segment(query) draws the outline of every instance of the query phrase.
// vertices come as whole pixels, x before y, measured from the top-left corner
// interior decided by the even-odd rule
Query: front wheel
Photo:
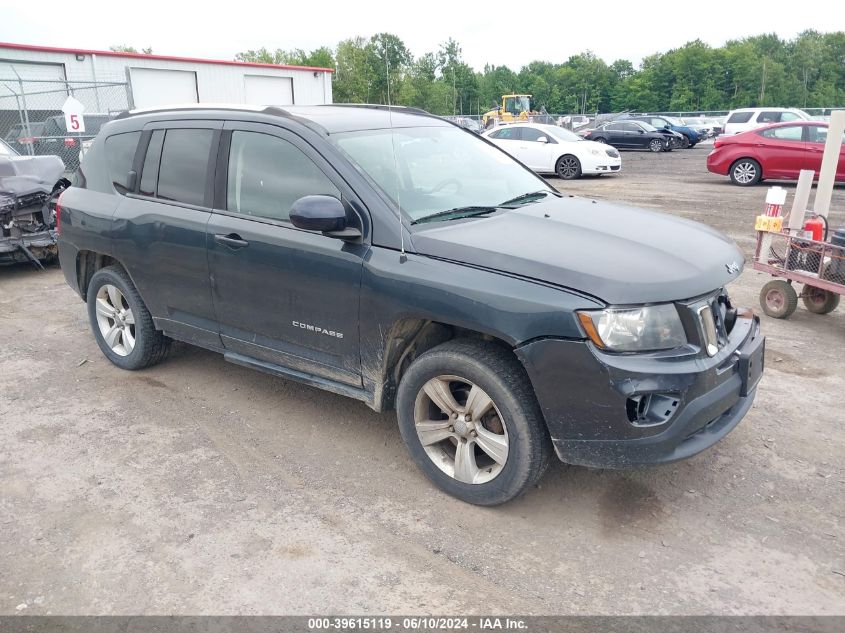
[[[90,321],[95,338],[103,354],[114,364],[124,369],[131,370],[141,369],[160,362],[166,355],[171,341],[155,328],[151,316],[133,283],[124,269],[119,266],[111,266],[98,270],[92,277],[87,290],[87,305]]]
[[[664,143],[658,139],[654,139],[650,141],[648,148],[655,153],[664,151]]]
[[[423,354],[412,363],[401,379],[397,396],[397,410],[400,432],[413,459],[429,479],[447,493],[469,503],[489,506],[503,503],[517,496],[539,479],[549,463],[552,451],[545,424],[530,382],[523,368],[509,350],[487,342],[466,339],[449,341]]]
[[[572,155],[564,155],[558,159],[556,166],[556,172],[559,178],[566,180],[575,179],[579,178],[582,174],[582,168],[579,159]]]

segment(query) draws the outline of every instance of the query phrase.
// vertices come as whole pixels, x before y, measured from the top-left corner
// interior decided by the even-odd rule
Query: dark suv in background
[[[731,304],[724,286],[740,274],[743,255],[728,238],[702,225],[660,213],[565,196],[486,140],[440,118],[404,108],[317,106],[256,109],[197,108],[128,114],[103,126],[58,208],[60,261],[68,283],[86,302],[94,336],[105,357],[120,368],[138,370],[163,360],[172,338],[222,353],[228,361],[361,400],[375,410],[396,409],[400,432],[414,460],[435,484],[467,502],[490,505],[510,500],[539,479],[554,452],[567,463],[616,468],[670,462],[697,454],[729,433],[750,408],[762,370],[764,342],[756,316]]]
[[[69,171],[75,170],[80,161],[80,152],[84,141],[93,139],[103,125],[113,117],[105,114],[84,114],[85,133],[68,133],[64,116],[54,116],[47,119],[43,122],[40,134],[34,136],[31,140],[35,155],[56,155],[60,157]]]

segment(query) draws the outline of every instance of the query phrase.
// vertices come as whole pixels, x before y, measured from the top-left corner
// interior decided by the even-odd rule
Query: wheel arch
[[[118,265],[126,271],[125,267],[115,257],[100,252],[89,250],[81,250],[77,252],[76,263],[76,274],[79,291],[83,299],[87,301],[87,294],[89,285],[93,275],[99,270],[114,265]]]
[[[733,170],[734,166],[739,162],[745,160],[749,160],[755,162],[760,168],[760,179],[758,182],[763,180],[766,176],[764,166],[762,162],[759,159],[752,156],[746,155],[743,154],[737,158],[733,159],[730,163],[727,172],[729,176]]]
[[[385,337],[381,362],[374,380],[373,408],[379,411],[394,409],[398,385],[403,375],[414,360],[422,354],[447,341],[458,339],[472,339],[488,342],[512,353],[515,346],[500,336],[443,321],[407,316],[395,321]]]

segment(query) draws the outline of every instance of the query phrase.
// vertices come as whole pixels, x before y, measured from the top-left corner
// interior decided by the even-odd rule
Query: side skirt
[[[361,388],[353,387],[345,384],[267,362],[232,352],[224,352],[224,359],[231,363],[260,371],[287,379],[293,380],[328,391],[355,399],[363,402],[372,408],[374,408],[373,395]]]

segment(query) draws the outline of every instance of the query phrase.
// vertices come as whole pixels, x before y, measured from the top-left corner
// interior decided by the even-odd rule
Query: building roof
[[[184,57],[137,53],[68,48],[50,47],[24,44],[0,42],[0,48],[38,52],[74,54],[132,58],[150,60],[157,60],[178,62],[241,66],[308,71],[317,72],[332,73],[335,69],[329,68],[289,65],[223,60],[218,60]]]

